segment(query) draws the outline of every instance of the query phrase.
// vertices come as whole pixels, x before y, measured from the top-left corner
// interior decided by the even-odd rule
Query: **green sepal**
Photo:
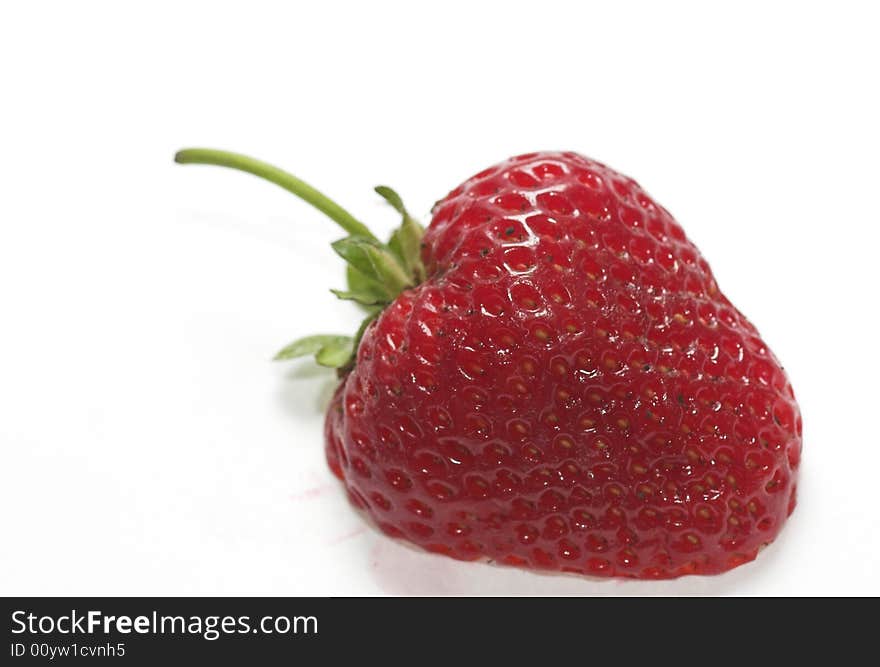
[[[425,269],[420,257],[421,249],[421,243],[424,230],[412,218],[404,217],[401,226],[392,233],[388,246],[402,264],[407,273],[412,276],[416,283],[421,283],[425,277]]]
[[[406,272],[401,262],[388,248],[372,240],[353,236],[338,240],[332,244],[333,249],[355,269],[374,283],[373,290],[380,292],[389,302],[404,289],[413,285],[414,281]]]
[[[348,288],[348,292],[368,294],[374,299],[373,303],[380,303],[388,301],[386,290],[376,281],[366,276],[351,265],[347,263],[346,268],[346,275]]]
[[[424,266],[421,260],[421,245],[424,229],[407,211],[400,196],[392,189],[386,186],[376,186],[375,191],[387,201],[402,217],[402,222],[399,228],[393,232],[387,246],[398,259],[405,270],[417,284],[425,280]]]
[[[333,367],[338,367],[345,364],[350,358],[353,350],[353,340],[351,336],[331,335],[312,335],[297,340],[289,344],[275,355],[274,360],[287,360],[310,355],[314,355],[317,362],[322,365]],[[347,355],[337,364],[344,350],[347,350]]]
[[[349,337],[341,337],[340,340],[322,347],[315,355],[315,360],[319,365],[332,368],[339,368],[345,366],[351,361],[353,354],[353,339]]]
[[[367,276],[376,280],[391,293],[395,296],[405,289],[415,284],[412,278],[407,273],[397,257],[388,249],[364,244],[362,248],[372,264],[373,274]]]
[[[386,303],[384,299],[368,291],[360,291],[350,290],[350,291],[331,289],[330,291],[338,298],[344,300],[349,300],[354,301],[364,306],[371,306]]]
[[[351,266],[366,277],[375,279],[376,275],[373,264],[368,255],[366,249],[370,247],[382,247],[378,243],[364,237],[352,236],[337,240],[330,245],[335,252]]]
[[[399,194],[391,188],[387,186],[380,185],[374,188],[375,192],[384,198],[397,212],[406,217],[410,217]]]

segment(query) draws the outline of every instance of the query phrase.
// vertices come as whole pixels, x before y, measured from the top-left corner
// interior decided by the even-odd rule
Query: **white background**
[[[4,3],[0,17],[0,594],[880,594],[877,275],[878,229],[878,18],[866,3],[718,3],[456,2]],[[370,188],[390,183],[424,219],[433,202],[474,172],[515,153],[547,148],[576,149],[633,176],[677,217],[712,265],[724,292],[757,324],[790,373],[804,415],[805,439],[799,507],[778,540],[753,563],[725,575],[664,582],[633,582],[541,575],[423,554],[376,534],[351,510],[323,461],[321,423],[334,375],[305,363],[270,364],[275,349],[305,333],[353,331],[357,313],[326,290],[342,286],[342,267],[328,246],[342,231],[285,192],[245,175],[212,168],[173,166],[172,152],[186,145],[214,146],[250,153],[288,168],[330,194],[384,234],[397,220]]]

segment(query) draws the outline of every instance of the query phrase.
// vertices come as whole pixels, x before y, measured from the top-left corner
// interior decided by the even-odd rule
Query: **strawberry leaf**
[[[318,364],[326,367],[337,368],[344,366],[351,360],[353,352],[353,340],[349,337],[339,337],[339,339],[331,342],[321,348],[315,355],[315,359]]]
[[[400,259],[408,273],[412,276],[416,283],[422,282],[425,276],[424,267],[420,257],[423,228],[411,218],[406,215],[400,227],[394,231],[388,243],[389,249]]]
[[[313,335],[296,340],[285,347],[275,355],[274,360],[286,360],[311,355],[318,355],[325,347],[338,347],[346,343],[351,346],[352,338],[348,336],[334,335]]]
[[[336,241],[331,244],[332,249],[351,266],[368,278],[376,279],[377,275],[373,267],[373,263],[367,254],[366,249],[377,244],[363,237],[350,236]]]
[[[375,288],[382,293],[386,301],[390,301],[405,288],[412,286],[414,282],[403,266],[399,259],[385,246],[374,241],[360,237],[348,237],[332,243],[333,249],[357,271],[375,284]]]
[[[404,216],[408,216],[407,212],[400,196],[391,187],[379,185],[373,189],[381,196],[399,213]]]
[[[373,299],[372,303],[377,303],[388,302],[388,296],[385,289],[378,282],[371,278],[369,278],[349,264],[346,271],[347,283],[349,292],[367,294]]]
[[[387,249],[364,243],[361,248],[372,264],[373,275],[376,280],[386,288],[391,294],[396,295],[408,287],[414,285],[413,281],[395,256]]]
[[[368,291],[360,291],[354,290],[348,291],[332,289],[330,291],[340,299],[354,301],[365,306],[371,306],[383,303],[383,300],[372,293]]]
[[[403,267],[415,283],[420,283],[426,278],[423,264],[421,260],[421,243],[424,230],[407,211],[399,195],[392,189],[386,186],[376,186],[375,191],[382,197],[398,212],[402,215],[402,222],[399,228],[393,232],[388,243],[388,248],[398,259]]]

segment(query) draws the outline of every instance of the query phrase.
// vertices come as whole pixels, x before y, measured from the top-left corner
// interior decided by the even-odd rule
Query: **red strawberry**
[[[268,177],[324,210],[353,235],[333,246],[349,263],[349,291],[340,294],[371,307],[361,338],[309,337],[283,350],[282,358],[315,352],[320,363],[341,367],[341,381],[326,419],[327,459],[353,500],[385,533],[459,559],[490,559],[517,566],[608,576],[655,578],[722,572],[750,560],[777,535],[795,504],[796,474],[801,452],[801,417],[786,375],[751,323],[720,293],[709,267],[674,219],[631,179],[576,153],[536,153],[516,157],[477,174],[437,203],[425,236],[390,189],[378,189],[405,217],[389,245],[380,243],[348,213],[289,175],[241,156],[205,151],[183,151],[177,161],[223,164]]]

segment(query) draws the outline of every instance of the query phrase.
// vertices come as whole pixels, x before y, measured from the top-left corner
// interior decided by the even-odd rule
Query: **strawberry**
[[[509,159],[470,178],[436,204],[430,226],[423,231],[390,188],[376,188],[404,217],[388,244],[382,243],[350,214],[295,177],[244,156],[196,149],[179,153],[177,161],[219,164],[261,175],[311,202],[350,233],[332,246],[348,263],[348,288],[336,295],[363,304],[368,314],[357,336],[308,336],[283,349],[279,359],[314,353],[319,363],[339,368],[341,381],[326,415],[326,455],[331,469],[343,482],[351,500],[387,534],[457,559],[488,559],[515,566],[606,576],[658,578],[720,573],[750,560],[777,535],[794,506],[803,425],[787,376],[752,324],[721,293],[708,265],[674,219],[633,180],[600,163],[571,152],[534,153]]]

